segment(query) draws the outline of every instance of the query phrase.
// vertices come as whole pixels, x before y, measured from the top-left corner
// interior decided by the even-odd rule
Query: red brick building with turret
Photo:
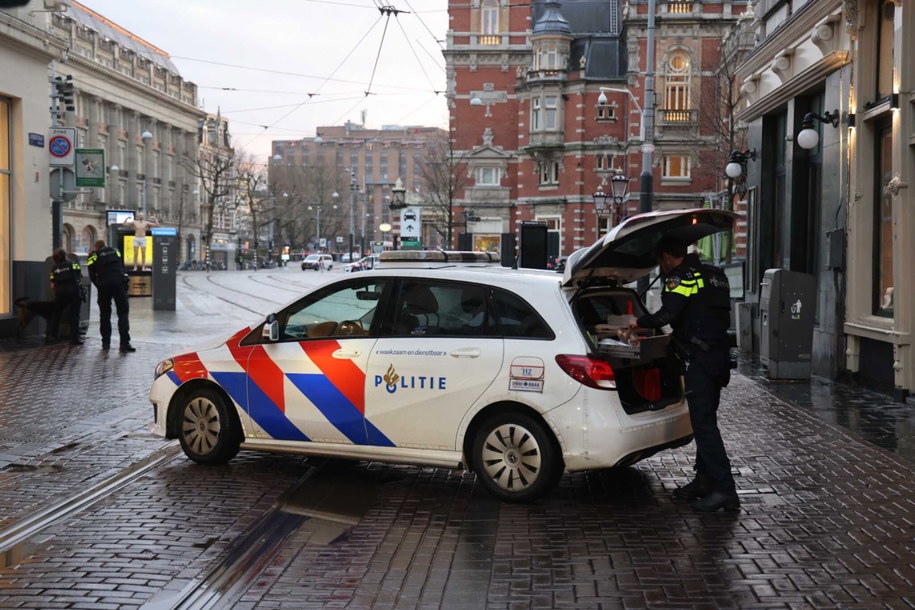
[[[518,239],[521,221],[546,222],[550,235],[550,255],[566,255],[591,243],[620,219],[639,210],[639,177],[642,172],[643,119],[647,46],[648,1],[536,0],[532,3],[514,4],[501,0],[449,0],[450,25],[446,54],[451,137],[467,181],[457,201],[467,212],[466,230],[475,249],[496,251]],[[723,38],[747,7],[747,1],[692,2],[657,0],[655,39],[655,118],[652,209],[700,206],[725,202],[724,170],[735,133],[722,134],[719,70]],[[629,192],[614,214],[612,203],[599,217],[592,195],[599,187],[610,193],[609,178],[619,172],[630,178]],[[603,86],[606,103],[598,103]]]

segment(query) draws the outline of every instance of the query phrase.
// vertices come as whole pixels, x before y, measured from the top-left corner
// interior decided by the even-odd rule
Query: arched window
[[[500,44],[499,27],[499,8],[497,0],[483,0],[481,14],[481,32],[480,43],[486,45],[495,45]]]
[[[689,112],[691,108],[690,99],[690,59],[684,52],[673,52],[669,58],[665,70],[665,121],[687,121],[691,118]]]
[[[93,248],[97,233],[93,226],[88,225],[83,228],[79,245],[81,251],[88,252],[93,249]]]

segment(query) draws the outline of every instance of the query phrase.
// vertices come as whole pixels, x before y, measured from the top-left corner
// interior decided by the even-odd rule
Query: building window
[[[476,172],[476,185],[498,186],[500,183],[500,171],[498,168],[490,167],[479,167]]]
[[[541,186],[546,185],[558,185],[559,183],[560,163],[553,161],[544,162],[539,165],[539,183]]]
[[[497,0],[484,0],[482,4],[482,20],[481,27],[482,35],[479,40],[480,44],[487,45],[497,45],[501,42],[499,34],[499,9]]]
[[[551,71],[558,70],[560,61],[559,57],[559,53],[556,47],[551,45],[549,46],[542,47],[539,52],[535,55],[536,61],[535,69],[540,70]]]
[[[675,52],[670,57],[667,63],[665,73],[665,121],[689,121],[690,99],[690,62],[688,56],[681,52]]]
[[[541,108],[541,98],[532,98],[531,103],[531,131],[538,131],[542,129]]]
[[[558,115],[558,107],[557,102],[558,98],[555,96],[548,96],[544,98],[544,128],[547,130],[556,130],[558,127],[558,123],[557,119]]]
[[[617,118],[616,112],[617,106],[615,103],[611,105],[601,105],[597,106],[597,121],[602,122],[615,121]]]
[[[877,67],[877,82],[876,101],[890,96],[893,92],[894,56],[894,21],[896,6],[895,0],[883,0],[880,4],[880,14],[878,20]]]
[[[664,156],[663,161],[663,178],[682,179],[690,179],[690,157],[683,155],[674,155],[672,156]]]
[[[894,291],[893,226],[892,196],[886,192],[886,187],[892,178],[893,156],[892,125],[887,122],[878,126],[876,135],[875,174],[880,180],[876,180],[874,230],[874,315],[893,318],[894,312]]]

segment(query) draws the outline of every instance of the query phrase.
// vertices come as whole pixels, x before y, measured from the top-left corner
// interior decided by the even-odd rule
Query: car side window
[[[380,326],[376,314],[385,291],[390,282],[386,280],[365,278],[332,285],[325,288],[291,306],[277,315],[280,325],[280,341],[295,341],[333,337],[373,337],[378,336]]]
[[[497,322],[503,337],[510,337],[554,340],[555,335],[543,319],[527,302],[516,295],[501,289],[493,289],[493,302],[495,309]]]
[[[495,336],[489,305],[489,288],[483,285],[455,282],[439,282],[432,280],[404,280],[395,309],[394,336]]]

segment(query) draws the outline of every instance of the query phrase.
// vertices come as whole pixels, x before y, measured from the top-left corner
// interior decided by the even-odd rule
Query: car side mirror
[[[275,342],[279,340],[279,324],[274,313],[271,313],[267,318],[264,326],[262,330],[262,338],[267,339],[272,342]]]

